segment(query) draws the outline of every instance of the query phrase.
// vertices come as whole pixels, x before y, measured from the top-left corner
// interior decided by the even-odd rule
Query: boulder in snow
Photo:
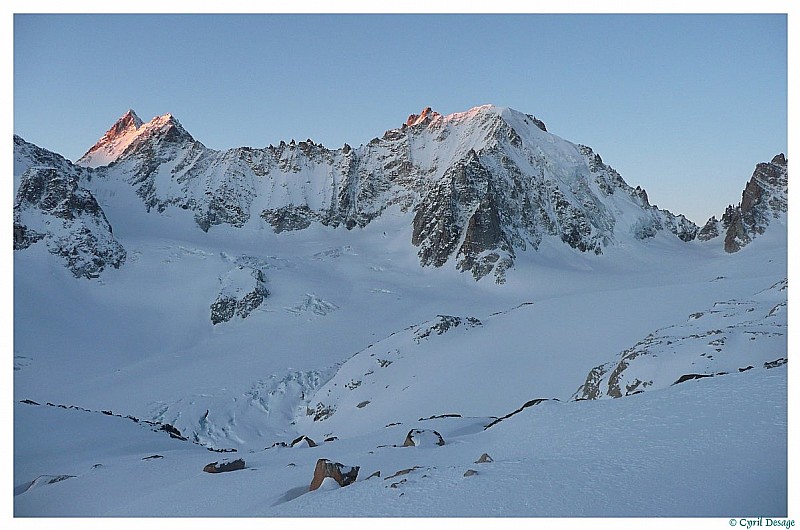
[[[306,436],[302,435],[291,442],[290,445],[292,447],[300,446],[307,447],[316,447],[317,445],[313,440]]]
[[[332,478],[338,485],[343,487],[352,483],[356,480],[360,467],[356,466],[352,467],[344,465],[340,463],[332,462],[326,459],[319,459],[316,464],[312,481],[309,487],[309,491],[313,491],[317,489],[322,485],[326,478]]]
[[[445,445],[445,442],[441,435],[435,430],[419,429],[413,429],[408,433],[403,445],[404,447],[413,446],[430,446],[434,445],[441,446]]]

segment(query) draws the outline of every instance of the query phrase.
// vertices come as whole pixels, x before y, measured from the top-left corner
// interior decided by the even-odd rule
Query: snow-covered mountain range
[[[26,178],[27,196],[37,191],[35,172],[40,167],[56,168],[79,179],[129,184],[148,208],[162,212],[170,205],[192,212],[197,225],[206,232],[214,225],[262,227],[267,223],[276,233],[307,228],[314,222],[328,226],[363,227],[393,204],[403,211],[414,211],[411,243],[417,247],[421,265],[441,266],[452,259],[459,270],[471,271],[476,280],[492,272],[501,283],[517,252],[538,248],[544,238],[557,238],[574,249],[601,254],[606,246],[650,238],[666,229],[685,242],[698,236],[698,227],[686,218],[650,205],[645,190],[631,187],[589,147],[573,144],[547,132],[543,121],[510,109],[488,105],[444,117],[428,108],[419,115],[411,115],[406,123],[361,147],[330,150],[309,140],[260,149],[242,148],[216,152],[195,140],[170,113],[144,123],[131,109],[74,165],[15,136],[15,174],[32,173]],[[699,234],[701,240],[711,240],[725,231],[725,250],[736,251],[764,230],[770,218],[786,211],[786,160],[782,154],[759,166],[745,189],[742,205],[729,207],[720,221],[710,219]],[[125,256],[106,248],[91,253],[115,256],[97,256],[95,268],[101,270],[107,263],[118,267]],[[15,223],[19,247],[40,236],[20,218]],[[14,212],[18,219],[39,197],[22,197]],[[108,240],[112,230],[99,226],[83,231]]]
[[[493,272],[496,279],[502,281],[517,252],[540,247],[543,238],[555,238],[580,251],[602,254],[604,247],[631,239],[646,239],[665,229],[687,242],[695,237],[698,228],[684,217],[651,206],[643,189],[630,187],[588,147],[573,144],[547,132],[542,120],[508,109],[488,105],[445,117],[429,109],[408,118],[407,123],[360,147],[330,150],[310,140],[261,149],[243,148],[215,152],[194,139],[169,113],[144,123],[130,110],[75,164],[98,170],[87,174],[98,180],[120,181],[132,186],[147,208],[163,212],[169,205],[191,211],[202,231],[223,224],[239,227],[271,226],[275,232],[305,229],[312,223],[350,228],[365,226],[392,205],[414,213],[412,239],[422,265],[442,266],[452,259],[459,270],[470,271],[476,279]]]
[[[550,134],[540,118],[487,104],[445,117],[428,108],[363,146],[329,149],[310,140],[220,151],[205,147],[170,114],[144,122],[131,109],[75,163],[14,136],[14,227],[15,513],[22,515],[332,515],[331,506],[353,506],[352,515],[726,515],[746,498],[753,513],[786,513],[786,496],[787,162],[784,154],[757,165],[739,203],[700,228],[688,219],[652,205],[644,189],[631,186],[593,150]],[[230,497],[197,464],[214,455],[205,449],[235,451],[279,495]],[[629,482],[674,499],[674,503],[626,502],[626,491],[577,489],[610,447],[629,442],[629,461],[615,461]],[[778,436],[747,436],[745,448],[720,441],[730,426],[720,420],[682,423],[671,440],[658,425],[691,407],[703,417],[774,422]],[[557,456],[540,443],[535,453],[512,449],[535,428],[576,434],[590,423],[598,430],[586,445],[567,443]],[[304,496],[319,458],[359,467],[357,481],[336,492],[325,487]],[[713,443],[719,457],[704,468],[681,464],[689,439]],[[193,492],[158,497],[145,466],[158,469],[170,484],[190,480]],[[535,469],[568,469],[560,497],[529,476]],[[721,411],[722,397],[752,387],[746,411]],[[485,490],[480,481],[492,480],[495,505],[459,501]],[[250,486],[254,473],[223,473],[238,492]],[[78,451],[63,450],[101,427],[110,431]],[[681,481],[662,476],[653,462],[682,469]],[[36,437],[46,423],[64,431],[47,442]],[[643,431],[634,437],[619,423],[639,417]],[[712,501],[695,503],[692,491],[710,495]],[[770,465],[742,454],[768,454]],[[764,480],[741,483],[742,472]],[[770,496],[753,490],[768,481]],[[472,464],[485,451],[493,457]],[[364,480],[378,470],[384,478]],[[723,464],[737,458],[739,469]]]

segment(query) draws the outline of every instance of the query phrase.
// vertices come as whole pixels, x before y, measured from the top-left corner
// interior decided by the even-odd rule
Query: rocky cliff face
[[[29,159],[30,165],[22,174],[13,209],[14,235],[14,250],[22,250],[40,242],[46,245],[49,252],[62,258],[70,271],[77,277],[96,278],[107,266],[118,268],[125,260],[126,252],[120,243],[114,239],[111,227],[102,209],[90,191],[80,185],[80,179],[85,176],[82,171],[56,155],[44,156],[16,136],[15,145],[38,156]],[[44,162],[56,162],[48,165],[38,165]],[[20,163],[25,162],[20,156]]]
[[[777,154],[769,163],[758,163],[742,194],[742,199],[739,205],[728,207],[720,220],[713,217],[708,221],[698,235],[698,239],[705,241],[724,235],[724,251],[731,253],[739,251],[756,237],[764,232],[773,220],[784,216],[788,210],[788,167],[785,154]]]
[[[148,209],[160,212],[172,206],[191,211],[198,226],[206,232],[216,225],[266,227],[277,232],[302,230],[314,223],[349,229],[365,226],[391,206],[413,214],[411,242],[417,248],[421,265],[439,267],[449,263],[479,279],[490,274],[500,283],[520,250],[537,249],[545,238],[555,238],[577,251],[602,254],[605,247],[629,239],[647,239],[664,231],[687,241],[694,239],[698,228],[688,220],[651,206],[643,189],[630,187],[588,147],[575,145],[549,133],[541,120],[512,110],[487,105],[445,117],[429,108],[363,146],[331,150],[309,140],[260,149],[242,148],[220,151],[208,149],[195,139],[169,114],[143,124],[129,111],[81,160],[82,165],[97,166],[100,152],[115,158],[95,171],[99,178],[119,179],[134,187]]]
[[[502,282],[502,273],[513,261],[513,249],[503,230],[489,171],[482,165],[476,152],[470,149],[465,158],[449,168],[426,196],[416,205],[413,223],[412,244],[420,248],[419,253],[421,265],[443,266],[451,256],[456,255],[456,266],[459,270],[471,272],[477,280],[491,271],[498,264],[496,278]]]

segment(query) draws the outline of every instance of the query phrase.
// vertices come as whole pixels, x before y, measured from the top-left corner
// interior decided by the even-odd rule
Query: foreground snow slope
[[[488,418],[443,418],[384,428],[363,436],[325,443],[315,447],[279,448],[219,456],[187,442],[179,442],[119,418],[40,405],[15,404],[15,451],[21,464],[15,468],[15,516],[144,516],[623,516],[696,516],[729,517],[743,514],[786,515],[787,445],[787,369],[782,367],[695,381],[618,400],[540,403],[483,431]],[[316,459],[323,458],[361,467],[357,481],[348,487],[307,493]],[[447,442],[444,446],[397,447],[412,427],[438,430]],[[223,456],[241,457],[247,462],[244,470],[214,475],[202,472],[202,466]],[[22,493],[23,486],[40,476],[75,475],[51,484],[41,483]],[[473,463],[485,452],[494,462]],[[396,472],[417,467],[410,472],[391,478]],[[376,470],[382,475],[366,480]],[[464,476],[470,468],[478,474]]]

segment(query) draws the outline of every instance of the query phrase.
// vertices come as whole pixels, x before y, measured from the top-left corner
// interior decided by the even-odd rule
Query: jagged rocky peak
[[[119,118],[103,136],[80,158],[75,163],[79,165],[89,167],[95,167],[108,164],[113,161],[115,153],[121,147],[128,144],[136,135],[143,122],[133,110],[129,109],[123,116]]]
[[[419,115],[415,114],[411,114],[408,118],[405,125],[410,127],[422,124],[422,125],[426,125],[435,119],[441,117],[441,114],[435,111],[433,111],[431,107],[426,107]]]
[[[720,221],[715,217],[717,216],[712,216],[698,233],[696,238],[701,241],[707,241],[714,238],[718,237],[720,235],[721,225]]]
[[[166,114],[154,117],[151,121],[146,124],[148,129],[152,128],[163,127],[177,127],[185,131],[180,123],[174,116],[172,113],[166,113]]]
[[[788,165],[787,160],[784,153],[780,153],[776,155],[775,155],[771,161],[770,163],[774,165],[782,166],[786,166]]]
[[[133,110],[129,110],[80,158],[76,161],[77,165],[87,167],[98,167],[108,165],[116,161],[132,148],[148,138],[160,138],[173,142],[188,142],[194,140],[173,115],[168,113],[154,118],[149,122],[145,123],[139,118]]]
[[[114,124],[95,145],[92,149],[114,141],[123,136],[137,130],[142,126],[143,122],[133,110],[129,109],[124,115],[117,120]]]
[[[705,241],[713,239],[724,234],[724,250],[729,253],[736,252],[751,242],[753,238],[763,233],[773,220],[783,217],[788,209],[788,166],[785,154],[781,153],[773,157],[771,161],[757,164],[752,176],[745,186],[739,206],[729,205],[719,221],[715,216],[711,217],[698,235],[698,239]]]
[[[132,128],[137,130],[144,123],[135,112],[130,108],[114,125],[106,134],[106,136],[116,137],[128,130]]]
[[[182,144],[196,141],[186,130],[182,125],[171,113],[153,118],[149,123],[145,124],[140,128],[141,132],[140,138],[152,138],[178,144]]]

